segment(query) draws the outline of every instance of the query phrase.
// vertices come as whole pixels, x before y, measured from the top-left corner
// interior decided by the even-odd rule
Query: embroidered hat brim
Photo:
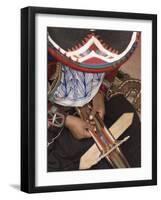
[[[58,28],[48,27],[48,51],[49,55],[55,59],[63,64],[76,70],[87,72],[110,72],[118,68],[131,56],[137,45],[139,38],[140,32],[124,31],[98,30],[82,29]]]

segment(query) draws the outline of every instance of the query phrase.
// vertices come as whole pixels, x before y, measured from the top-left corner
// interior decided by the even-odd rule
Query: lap
[[[94,142],[92,138],[88,139],[78,140],[74,138],[68,129],[64,128],[64,129],[60,135],[48,148],[48,171],[67,170],[77,170],[79,166],[79,162],[80,158],[90,147]],[[140,142],[141,138],[140,129],[140,121],[138,116],[135,110],[131,104],[121,94],[112,98],[108,101],[106,101],[106,110],[105,123],[107,127],[110,127],[123,113],[128,112],[134,112],[134,117],[132,125],[128,128],[120,138],[120,139],[128,135],[131,136],[129,140],[121,146],[123,152],[129,162],[131,167],[140,167]],[[105,169],[110,168],[110,166],[105,159],[104,159],[96,165],[91,168],[94,169]],[[50,134],[50,129],[47,133]]]

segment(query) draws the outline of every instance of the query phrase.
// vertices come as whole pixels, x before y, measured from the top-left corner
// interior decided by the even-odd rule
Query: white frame
[[[36,120],[36,130],[35,134],[36,138],[35,158],[35,167],[36,171],[35,176],[35,186],[51,186],[73,184],[98,183],[107,182],[127,181],[144,180],[152,179],[152,21],[148,20],[127,19],[107,18],[98,17],[68,16],[49,14],[36,14],[35,27],[35,40],[36,82],[36,96],[35,100],[36,110],[35,114]],[[141,31],[141,87],[142,94],[141,113],[141,131],[142,141],[141,145],[142,151],[142,164],[141,168],[102,170],[79,171],[65,172],[53,172],[47,173],[47,143],[46,139],[47,135],[47,108],[46,104],[47,92],[47,70],[46,66],[47,58],[47,44],[46,46],[47,38],[47,26],[60,27],[85,28],[96,29],[128,30],[137,31]]]

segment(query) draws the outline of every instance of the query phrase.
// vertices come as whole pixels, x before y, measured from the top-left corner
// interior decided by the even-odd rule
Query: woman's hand
[[[97,112],[102,119],[103,121],[105,113],[105,112],[104,95],[102,93],[98,92],[95,96],[92,101],[92,104],[87,104],[80,108],[79,107],[81,114],[81,118],[83,118],[89,125],[90,123],[91,130],[96,130],[94,118],[94,117]]]
[[[90,124],[80,118],[70,115],[69,114],[66,118],[65,122],[65,126],[69,129],[73,136],[77,139],[90,138],[91,136],[91,135],[88,130],[89,128],[90,130]]]
[[[98,113],[102,119],[104,119],[105,111],[104,95],[105,94],[103,94],[99,92],[95,95],[95,96],[92,101],[92,106],[93,104],[89,117],[90,120],[93,120],[93,118],[97,112],[98,112]]]
[[[93,119],[96,113],[100,113],[99,114],[102,119],[104,119],[105,111],[104,96],[103,94],[98,92],[95,96],[92,101],[92,106],[93,107],[89,108],[88,104],[80,108],[81,114],[83,119],[70,115],[67,116],[65,121],[65,125],[71,132],[76,139],[80,139],[87,138],[91,137],[91,135],[88,130],[88,129],[93,130],[95,130],[95,123]]]

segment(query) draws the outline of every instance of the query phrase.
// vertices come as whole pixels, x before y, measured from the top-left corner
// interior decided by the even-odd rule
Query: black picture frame
[[[28,193],[49,192],[75,190],[95,189],[104,188],[129,187],[134,186],[138,186],[157,185],[157,15],[151,14],[146,14],[130,13],[88,10],[63,9],[57,8],[33,7],[27,7],[22,9],[21,10],[21,190]],[[81,16],[117,18],[127,19],[150,20],[152,21],[152,178],[149,180],[127,181],[115,182],[82,184],[70,185],[52,186],[48,186],[36,187],[35,184],[35,122],[35,90],[36,92],[35,83],[35,22],[35,18],[36,14],[55,14],[64,15]]]

